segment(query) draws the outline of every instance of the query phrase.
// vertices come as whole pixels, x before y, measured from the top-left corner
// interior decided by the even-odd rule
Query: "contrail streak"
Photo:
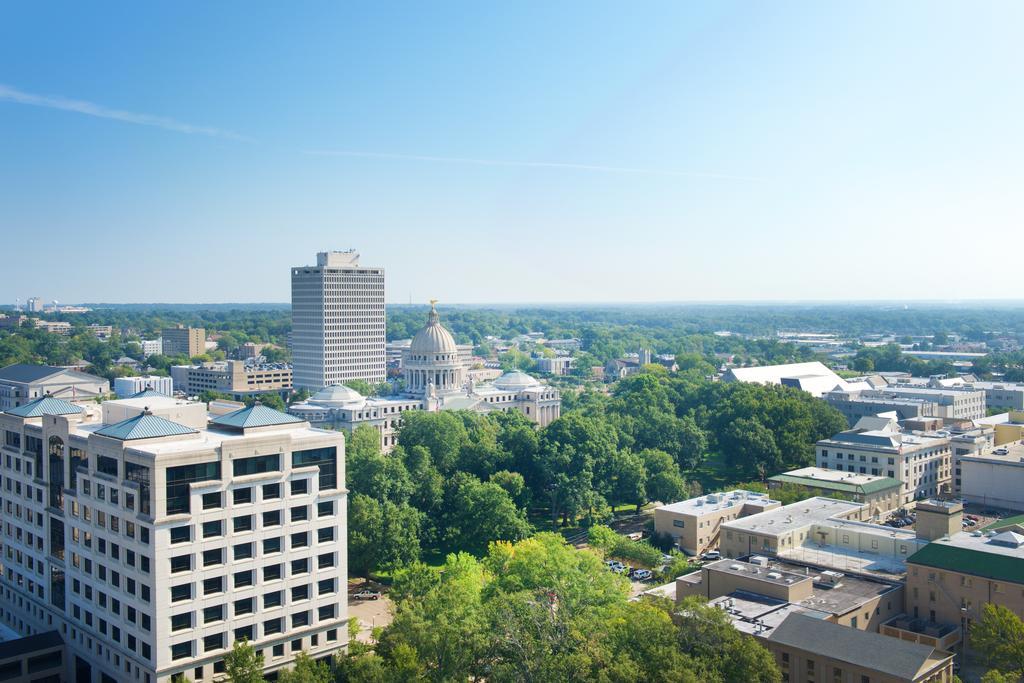
[[[206,126],[201,126],[180,122],[170,118],[109,108],[95,103],[56,96],[39,95],[25,92],[0,84],[0,100],[82,114],[95,117],[114,120],[139,125],[154,127],[181,133],[211,136],[251,142],[251,138],[227,130]]]

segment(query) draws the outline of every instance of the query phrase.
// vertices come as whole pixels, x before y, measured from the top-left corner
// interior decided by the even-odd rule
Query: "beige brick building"
[[[166,356],[186,356],[190,358],[205,353],[206,332],[204,328],[179,327],[162,329],[162,353]]]
[[[781,503],[761,493],[738,489],[731,491],[704,495],[655,508],[655,532],[672,536],[678,548],[691,555],[698,555],[718,547],[720,526],[724,523],[779,507]]]

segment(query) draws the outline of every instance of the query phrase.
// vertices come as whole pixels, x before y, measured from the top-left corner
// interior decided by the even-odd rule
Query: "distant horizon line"
[[[552,306],[562,307],[571,306],[681,306],[704,305],[708,306],[763,305],[926,305],[943,305],[948,306],[990,304],[1010,305],[1017,304],[1024,306],[1024,298],[965,298],[959,299],[737,299],[652,300],[562,301],[450,302],[438,301],[441,306],[467,307]],[[67,302],[58,305],[86,307],[159,306],[257,306],[290,307],[292,303],[285,301],[220,301],[192,302],[152,301],[148,302]],[[397,301],[384,302],[386,306],[429,307],[429,301],[419,302]],[[3,303],[0,308],[15,309],[16,303]]]

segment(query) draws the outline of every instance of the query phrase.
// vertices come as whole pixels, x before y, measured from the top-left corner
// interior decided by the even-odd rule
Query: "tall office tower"
[[[88,683],[166,683],[179,674],[199,683],[221,679],[233,641],[245,639],[263,654],[266,674],[291,665],[300,650],[318,658],[334,653],[346,643],[347,533],[343,435],[310,427],[307,422],[260,405],[209,415],[206,405],[155,395],[88,405],[44,397],[0,414],[2,441],[2,557],[0,623],[24,636],[57,629],[67,646],[67,679]]]
[[[359,267],[359,253],[351,251],[318,253],[316,266],[292,267],[292,328],[293,387],[316,391],[324,387],[354,379],[377,383],[386,379],[385,269]]]
[[[179,326],[172,328],[166,328],[162,330],[162,354],[169,356],[178,356],[183,355],[190,358],[205,353],[206,334],[204,328],[195,328]]]

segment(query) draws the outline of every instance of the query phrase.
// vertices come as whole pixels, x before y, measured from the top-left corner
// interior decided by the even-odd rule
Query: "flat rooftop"
[[[831,614],[844,614],[899,587],[895,580],[856,575],[812,565],[794,562],[783,558],[771,557],[766,567],[739,560],[723,560],[707,565],[704,569],[750,578],[775,585],[794,585],[801,582],[812,582],[812,592],[809,597],[791,603],[803,608]],[[835,582],[830,582],[825,571],[837,576]],[[763,602],[771,599],[764,596],[758,596]]]
[[[864,504],[823,497],[815,497],[800,502],[724,523],[723,527],[735,530],[772,535],[784,533],[828,520],[838,515],[851,513],[860,509]]]
[[[708,604],[726,612],[732,620],[734,628],[749,635],[766,635],[779,625],[792,613],[803,613],[818,619],[826,620],[830,617],[830,613],[807,608],[799,605],[743,591],[737,591],[712,600]]]
[[[794,483],[809,486],[821,486],[843,491],[869,493],[890,488],[897,488],[901,485],[898,480],[888,477],[854,473],[815,467],[805,467],[770,477],[770,481],[781,483]]]
[[[655,510],[696,515],[703,515],[742,505],[748,502],[763,505],[780,502],[772,499],[762,493],[739,489],[731,491],[704,495],[662,506]]]
[[[986,451],[982,453],[960,456],[962,460],[989,462],[1007,465],[1015,465],[1024,467],[1024,443],[1009,443]]]

